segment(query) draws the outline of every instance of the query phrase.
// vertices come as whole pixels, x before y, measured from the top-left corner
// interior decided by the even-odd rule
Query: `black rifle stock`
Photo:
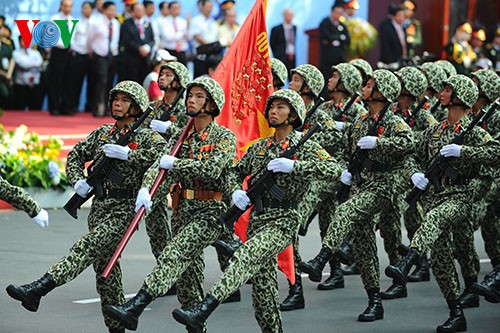
[[[350,99],[346,105],[342,109],[342,113],[344,113],[348,111],[355,102],[361,95],[359,92],[355,92],[350,98]]]
[[[115,170],[113,159],[104,156],[97,162],[93,162],[89,167],[89,174],[86,180],[87,184],[93,188],[87,195],[86,197],[82,197],[76,193],[70,198],[63,208],[74,218],[77,219],[77,210],[88,200],[94,195],[98,198],[102,197],[104,195],[103,191],[102,184],[105,179],[109,179],[115,183],[120,184],[123,180],[123,176]],[[128,132],[120,136],[115,144],[125,146],[128,144],[131,137],[137,130],[148,116],[151,111],[151,107],[148,108],[134,123]]]
[[[302,125],[295,130],[299,131],[303,131],[304,127],[306,123],[312,116],[316,111],[321,104],[325,101],[323,97],[319,96],[315,101],[315,103],[312,109],[308,112],[307,112],[304,120]]]
[[[182,87],[181,88],[178,92],[175,98],[172,102],[169,108],[160,116],[159,120],[162,121],[167,121],[172,113],[181,97],[183,96],[185,89],[186,88]]]
[[[420,111],[429,100],[429,97],[425,96],[424,96],[422,100],[419,103],[413,112],[410,111],[408,116],[406,117],[404,117],[405,122],[409,124],[409,123],[411,119],[415,119],[418,114]]]
[[[357,147],[350,160],[348,171],[352,174],[353,178],[353,182],[359,184],[361,181],[361,173],[363,169],[368,158],[368,151]],[[374,123],[369,129],[365,136],[378,136],[378,129],[389,107],[392,103],[391,101],[387,100],[384,106],[380,112],[377,119]],[[337,198],[339,203],[343,203],[348,199],[351,187],[351,186],[341,183],[339,189],[337,193]]]
[[[264,168],[249,180],[249,187],[246,193],[250,199],[252,204],[256,204],[256,209],[262,208],[257,206],[261,201],[262,193],[269,192],[276,200],[281,201],[285,198],[286,194],[274,181],[273,172],[264,167]],[[220,223],[226,225],[231,231],[234,227],[234,223],[249,207],[244,210],[239,209],[236,205],[232,205],[219,219]],[[300,140],[296,145],[288,149],[277,157],[291,158],[295,155],[299,148],[315,133],[321,129],[321,125],[318,123],[313,126]]]
[[[442,177],[445,176],[455,181],[459,175],[455,169],[451,167],[449,161],[451,157],[445,157],[440,155],[433,159],[424,176],[432,182],[436,192],[438,192],[442,190],[440,182]],[[500,101],[496,100],[485,113],[483,109],[479,114],[477,114],[468,126],[465,131],[463,131],[450,142],[452,144],[462,145],[464,141],[466,134],[470,132],[475,127],[473,126],[484,124],[500,105]],[[412,207],[415,207],[417,202],[426,190],[422,190],[414,186],[406,198],[407,203]]]

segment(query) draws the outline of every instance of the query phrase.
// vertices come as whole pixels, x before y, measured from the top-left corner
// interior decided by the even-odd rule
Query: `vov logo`
[[[69,20],[62,20],[44,21],[40,22],[40,20],[14,20],[18,28],[26,48],[30,47],[32,40],[39,46],[43,48],[50,48],[56,45],[60,37],[65,48],[68,48],[77,23],[80,21],[76,19],[71,20],[72,24],[71,32],[68,27],[69,24]],[[28,26],[29,21],[33,21],[33,27],[31,31]]]

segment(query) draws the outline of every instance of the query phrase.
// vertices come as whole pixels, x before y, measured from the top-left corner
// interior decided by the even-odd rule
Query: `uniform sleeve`
[[[156,132],[152,130],[143,130],[148,132],[146,135],[149,141],[142,141],[146,144],[140,145],[138,149],[131,149],[128,155],[128,162],[139,165],[149,165],[152,161],[156,161],[165,151],[166,146],[166,142],[161,135]]]
[[[309,142],[309,144],[303,147],[304,149],[300,152],[299,159],[295,162],[292,174],[308,181],[317,180],[336,181],[342,171],[341,167],[333,157],[331,157],[329,153],[318,144],[314,142]]]
[[[466,141],[461,150],[461,157],[465,160],[472,161],[479,164],[497,164],[500,156],[500,143],[492,138],[490,134],[481,128],[475,127],[473,136],[474,136],[473,142],[470,144]]]
[[[403,161],[414,149],[415,141],[414,143],[413,133],[410,127],[399,117],[392,117],[390,125],[390,128],[383,131],[389,135],[382,134],[380,138],[378,138],[377,143],[373,151],[374,155],[382,157],[381,160],[385,160],[389,157],[391,161]]]
[[[41,208],[37,202],[24,190],[20,187],[12,185],[0,176],[0,199],[6,201],[17,209],[25,211],[29,216],[33,218],[40,212]]]
[[[69,153],[67,159],[66,168],[67,178],[69,183],[73,185],[79,180],[86,178],[84,174],[85,163],[90,161],[94,159],[97,146],[95,145],[99,139],[100,135],[100,128],[95,130],[86,138],[82,141],[78,142],[74,147]]]

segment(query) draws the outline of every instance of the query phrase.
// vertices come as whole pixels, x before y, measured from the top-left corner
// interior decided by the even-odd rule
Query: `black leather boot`
[[[108,332],[111,333],[125,333],[125,328],[109,328]]]
[[[500,303],[500,265],[497,265],[492,272],[488,273],[485,277],[481,283],[474,283],[471,287],[471,291],[477,294],[485,297],[486,301],[493,303]]]
[[[389,277],[393,278],[395,284],[405,285],[407,282],[408,274],[411,268],[417,261],[419,257],[415,249],[411,247],[409,252],[398,264],[394,265],[389,265],[385,270],[385,274]]]
[[[348,237],[342,244],[340,248],[335,252],[335,256],[345,265],[349,266],[353,264],[355,262],[354,259],[352,251],[352,241],[353,243],[352,237]]]
[[[10,284],[6,289],[6,290],[10,297],[11,297],[22,302],[22,306],[26,308],[28,311],[35,312],[38,310],[39,305],[41,298],[56,287],[56,284],[51,275],[47,273],[39,279],[29,284],[18,286]]]
[[[309,226],[317,215],[318,213],[317,211],[313,211],[313,212],[308,218],[305,224],[301,225],[298,232],[300,236],[304,236],[308,233],[307,232]]]
[[[241,300],[241,294],[240,289],[238,289],[227,298],[222,302],[221,302],[222,304],[236,302],[240,302]]]
[[[135,331],[137,328],[139,316],[140,316],[148,304],[152,302],[153,298],[145,289],[140,289],[138,293],[135,296],[125,303],[117,306],[111,305],[106,306],[104,312],[109,316],[114,319],[119,321],[126,329]]]
[[[231,258],[236,251],[243,243],[240,238],[238,238],[230,242],[227,242],[223,240],[217,240],[213,245],[216,249],[219,252]]]
[[[408,245],[404,244],[399,244],[397,248],[398,253],[402,256],[406,256],[408,253],[410,249],[410,247]]]
[[[429,263],[426,255],[422,255],[417,262],[416,267],[412,273],[408,276],[408,282],[417,282],[430,281],[430,274]]]
[[[290,281],[288,281],[289,285],[289,294],[285,299],[280,305],[280,311],[290,311],[298,309],[303,309],[305,306],[305,302],[303,294],[303,288],[300,275],[295,275],[295,284],[292,285]]]
[[[345,266],[342,270],[343,274],[346,275],[360,275],[360,270],[356,262],[353,263],[353,264],[349,266]]]
[[[307,262],[301,262],[300,266],[300,270],[305,273],[309,274],[309,279],[314,282],[320,282],[322,277],[322,272],[327,262],[332,258],[333,254],[331,250],[327,247],[323,245],[323,246],[317,256],[311,260]]]
[[[475,283],[477,283],[477,275],[476,277],[472,277],[464,278],[465,286],[465,288],[463,292],[460,296],[458,300],[459,305],[462,309],[479,307],[479,295],[476,294],[471,291],[471,286]]]
[[[463,332],[467,330],[467,325],[465,317],[463,311],[459,306],[457,301],[447,301],[450,311],[450,316],[443,325],[438,326],[436,330],[437,333],[446,333],[459,332]]]
[[[318,285],[318,290],[330,290],[340,288],[344,288],[344,280],[343,273],[341,268],[341,264],[338,258],[334,257],[329,262],[331,268],[331,272],[329,277],[323,282]]]
[[[358,317],[358,321],[365,322],[369,322],[381,319],[383,319],[384,314],[384,310],[383,310],[381,297],[378,289],[374,288],[375,289],[367,289],[368,299],[369,297],[368,307]]]
[[[407,297],[407,290],[406,285],[397,284],[393,280],[393,284],[385,291],[380,293],[382,299],[388,300],[391,299],[403,298]]]
[[[192,329],[199,330],[203,329],[204,324],[207,319],[210,315],[217,307],[220,303],[213,295],[207,294],[205,298],[202,301],[202,302],[193,307],[189,309],[175,309],[172,313],[175,320],[187,326],[187,328]]]

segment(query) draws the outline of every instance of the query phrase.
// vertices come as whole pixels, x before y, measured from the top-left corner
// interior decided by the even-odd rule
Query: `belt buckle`
[[[185,191],[185,199],[192,200],[194,199],[194,190],[190,189],[183,190]]]

